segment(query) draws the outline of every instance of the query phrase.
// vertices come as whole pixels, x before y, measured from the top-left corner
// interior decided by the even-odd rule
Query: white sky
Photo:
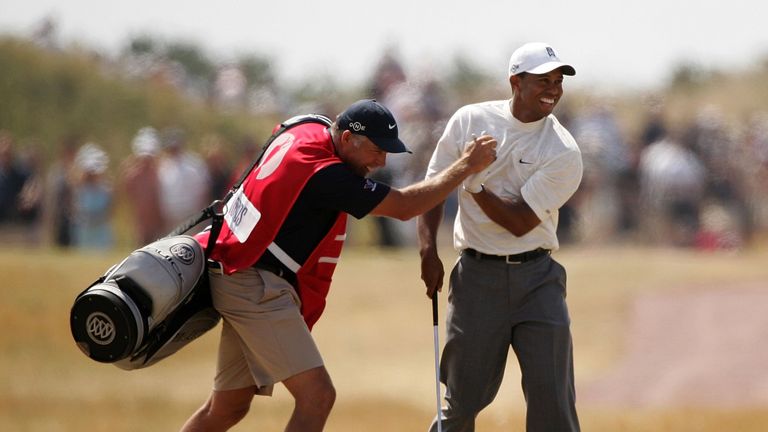
[[[356,85],[366,81],[385,47],[395,46],[409,73],[440,73],[441,66],[449,64],[455,53],[462,53],[481,68],[505,81],[508,57],[517,46],[530,40],[551,42],[561,58],[577,67],[577,77],[568,79],[569,85],[598,90],[602,88],[652,88],[663,83],[678,64],[691,61],[706,67],[744,69],[768,57],[767,2],[763,0],[653,0],[633,1],[611,0],[532,0],[524,3],[512,0],[426,1],[387,0],[375,2],[360,0],[286,1],[281,2],[218,0],[210,2],[169,0],[0,0],[0,34],[26,35],[47,14],[58,19],[60,37],[69,42],[76,40],[99,49],[114,50],[124,45],[130,37],[141,34],[199,43],[210,56],[224,60],[248,51],[271,56],[280,80],[288,82],[315,74],[331,74]]]

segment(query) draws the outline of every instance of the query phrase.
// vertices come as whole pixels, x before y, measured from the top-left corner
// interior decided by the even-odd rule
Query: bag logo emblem
[[[188,245],[184,243],[174,244],[170,249],[170,252],[184,264],[187,265],[191,265],[195,258],[195,251]]]
[[[113,322],[106,314],[99,312],[94,312],[87,317],[86,324],[86,332],[90,339],[97,344],[102,345],[107,345],[113,342],[115,338],[115,327]]]

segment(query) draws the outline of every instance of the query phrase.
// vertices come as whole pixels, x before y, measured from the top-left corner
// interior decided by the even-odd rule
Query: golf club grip
[[[432,298],[432,311],[433,325],[436,326],[438,325],[438,293],[439,292],[435,291]]]

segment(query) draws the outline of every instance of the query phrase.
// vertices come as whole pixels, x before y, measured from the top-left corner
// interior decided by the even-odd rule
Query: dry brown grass
[[[175,431],[208,394],[214,366],[217,329],[170,358],[146,370],[127,372],[89,360],[78,351],[69,335],[68,316],[73,297],[105,269],[124,255],[89,255],[44,251],[14,250],[0,252],[2,310],[0,321],[0,431]],[[415,250],[387,252],[357,247],[346,250],[339,267],[327,311],[314,332],[338,391],[338,400],[327,426],[328,431],[423,431],[434,414],[434,381],[431,312],[418,276],[418,259]],[[569,270],[569,301],[572,312],[578,385],[599,377],[620,359],[624,344],[628,308],[634,295],[651,290],[655,292],[683,290],[704,283],[708,285],[768,280],[768,250],[732,255],[629,248],[594,249],[574,248],[561,251],[556,256]],[[760,431],[768,421],[768,406],[729,410],[712,407],[667,407],[663,409],[620,409],[597,406],[579,406],[584,431]],[[519,373],[512,359],[498,400],[479,416],[479,430],[524,430],[524,405],[519,388]],[[292,403],[284,388],[278,387],[274,398],[257,398],[247,419],[233,430],[279,431],[289,415]],[[447,267],[453,262],[453,251],[444,252]],[[441,298],[441,317],[445,306],[445,297]]]

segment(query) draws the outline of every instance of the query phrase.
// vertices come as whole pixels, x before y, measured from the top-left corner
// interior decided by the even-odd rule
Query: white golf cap
[[[540,42],[534,42],[526,44],[515,50],[510,59],[509,68],[509,76],[513,76],[525,72],[536,74],[544,74],[561,67],[564,75],[572,76],[576,74],[574,67],[568,64],[561,62],[554,50],[549,44]]]

